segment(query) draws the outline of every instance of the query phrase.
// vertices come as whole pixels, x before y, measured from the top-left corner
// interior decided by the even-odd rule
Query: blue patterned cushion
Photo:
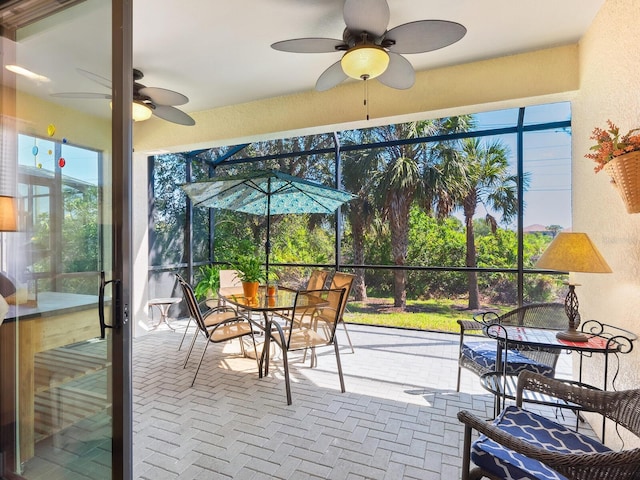
[[[490,371],[496,371],[496,361],[497,349],[496,342],[470,342],[463,344],[461,354]],[[553,368],[535,361],[515,350],[508,350],[506,355],[507,367],[507,374],[515,375],[524,370],[529,370],[547,376],[553,376]],[[505,354],[503,351],[503,360],[505,360]]]
[[[609,452],[609,449],[595,440],[543,417],[514,406],[509,406],[492,422],[499,428],[533,445],[551,451],[567,453],[586,453]],[[488,472],[500,478],[507,479],[565,480],[566,478],[539,461],[531,459],[504,447],[481,434],[471,447],[471,457],[474,463]]]

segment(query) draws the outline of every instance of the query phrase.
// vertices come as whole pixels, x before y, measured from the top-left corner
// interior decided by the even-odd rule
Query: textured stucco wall
[[[496,107],[520,106],[528,99],[537,99],[537,103],[545,102],[542,98],[578,90],[578,45],[570,45],[417,73],[415,86],[407,90],[397,90],[386,87],[374,80],[369,83],[370,119],[367,123],[363,103],[363,82],[348,82],[325,92],[313,91],[199,112],[192,114],[197,123],[194,127],[175,126],[156,118],[134,125],[134,145],[137,152],[165,149],[175,151],[241,143],[285,136],[306,134],[380,125],[415,119],[433,118],[454,113],[471,113]]]
[[[623,204],[605,172],[593,173],[594,162],[583,157],[593,143],[589,137],[594,126],[604,128],[609,118],[624,131],[640,126],[640,28],[640,3],[636,0],[607,0],[579,45],[580,59],[580,90],[573,103],[573,230],[587,232],[598,247],[614,272],[606,275],[586,274],[576,275],[576,281],[582,285],[577,290],[583,318],[592,318],[619,326],[640,334],[640,214],[627,214]],[[615,386],[619,389],[640,387],[640,345],[636,345],[635,352],[620,357],[620,374]],[[596,385],[602,385],[602,359],[592,359],[587,370],[588,379]],[[615,369],[617,365],[614,358],[610,368]]]

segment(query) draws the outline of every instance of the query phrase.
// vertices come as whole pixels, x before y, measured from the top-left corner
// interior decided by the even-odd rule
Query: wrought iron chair
[[[572,385],[529,371],[523,371],[518,378],[516,405],[507,406],[492,423],[465,411],[458,412],[458,419],[465,425],[462,480],[486,478],[495,479],[515,478],[540,479],[571,479],[598,480],[635,479],[640,478],[640,448],[614,451],[592,438],[522,408],[523,391],[527,390],[556,397],[580,406],[585,410],[599,413],[640,438],[640,389],[621,391],[604,391]],[[472,444],[473,428],[481,434]],[[470,470],[472,460],[476,467]]]
[[[338,345],[335,334],[340,312],[340,307],[345,293],[345,289],[330,289],[328,290],[306,290],[297,292],[294,307],[290,316],[281,315],[275,314],[271,324],[270,338],[278,344],[282,351],[287,401],[288,406],[292,403],[291,394],[288,352],[298,350],[316,349],[320,347],[333,346],[335,353],[342,393],[345,389]],[[268,372],[270,355],[265,355],[265,376]],[[276,315],[283,320],[283,326],[275,319]]]
[[[493,312],[484,312],[474,316],[473,320],[457,320],[460,330],[457,382],[456,391],[460,391],[461,371],[464,367],[480,376],[486,373],[496,370],[497,345],[495,340],[486,337],[470,339],[464,335],[471,332],[483,333],[486,326],[495,323],[506,325],[524,326],[557,330],[565,329],[568,323],[563,303],[537,303],[523,306],[510,311],[502,315],[498,315]],[[508,360],[507,373],[516,375],[523,370],[531,370],[549,376],[554,376],[559,353],[558,351],[538,350],[522,350],[518,351],[509,349],[507,356]]]
[[[230,307],[214,307],[203,314],[198,304],[192,287],[181,276],[177,275],[178,280],[183,291],[184,297],[190,316],[196,321],[197,329],[184,362],[183,369],[187,364],[198,335],[204,336],[207,341],[195,372],[191,386],[193,386],[208,347],[210,343],[220,343],[235,339],[240,339],[241,354],[244,354],[244,345],[241,338],[247,335],[252,337],[256,359],[258,358],[252,324],[247,318],[239,315]]]
[[[351,339],[345,323],[343,317],[350,294],[355,276],[352,274],[341,272],[335,272],[332,278],[330,285],[330,289],[345,289],[345,294],[340,308],[339,321],[343,327],[352,353],[355,353]]]

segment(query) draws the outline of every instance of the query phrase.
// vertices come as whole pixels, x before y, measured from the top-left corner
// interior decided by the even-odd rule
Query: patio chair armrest
[[[491,324],[492,323],[496,323],[500,321],[500,316],[496,312],[490,311],[480,312],[473,316],[473,320],[483,325]]]
[[[202,313],[203,318],[206,318],[211,315],[224,313],[226,312],[231,314],[234,316],[238,316],[238,314],[234,308],[227,306],[218,306],[210,308]]]
[[[283,327],[277,322],[271,321],[271,330],[265,333],[271,336],[283,349],[286,348],[285,340],[285,336]],[[293,321],[287,317],[282,317],[287,319],[287,321]],[[278,337],[274,336],[277,332]]]
[[[614,391],[610,392],[603,391],[596,388],[585,385],[569,384],[561,380],[542,375],[534,372],[525,370],[520,373],[518,377],[516,396],[516,403],[519,407],[522,405],[524,390],[540,393],[576,404],[581,406],[583,410],[603,412],[619,393]]]
[[[461,335],[464,335],[464,331],[482,331],[485,325],[482,323],[475,320],[468,320],[458,319],[457,322],[459,326]]]

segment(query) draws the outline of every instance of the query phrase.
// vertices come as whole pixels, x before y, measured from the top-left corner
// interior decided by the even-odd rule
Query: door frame
[[[112,310],[112,324],[121,327],[113,329],[113,425],[112,478],[127,480],[133,478],[132,392],[132,322],[129,317],[131,312],[132,260],[132,156],[133,151],[131,106],[133,99],[133,0],[112,0],[112,86],[113,90],[112,133],[113,170],[112,181],[113,231],[112,253],[113,263],[113,279],[120,279],[120,298],[116,298]]]

